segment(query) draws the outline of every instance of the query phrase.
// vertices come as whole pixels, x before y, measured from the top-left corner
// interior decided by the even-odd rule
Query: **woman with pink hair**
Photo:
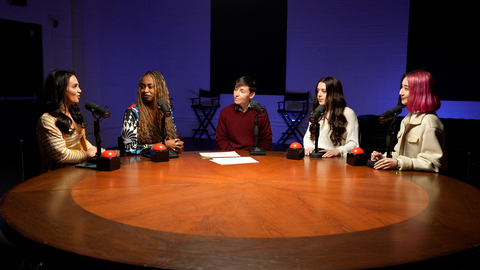
[[[445,138],[444,127],[439,118],[435,112],[440,108],[441,104],[436,92],[434,81],[430,73],[423,70],[417,70],[406,74],[402,77],[400,93],[401,103],[405,105],[409,113],[403,120],[397,137],[398,141],[392,153],[392,158],[384,158],[384,155],[374,150],[371,156],[371,161],[377,160],[374,166],[375,169],[384,169],[414,170],[436,172],[443,172],[447,170],[447,164],[445,154]]]

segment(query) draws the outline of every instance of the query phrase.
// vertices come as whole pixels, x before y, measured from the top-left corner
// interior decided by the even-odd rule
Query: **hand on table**
[[[181,152],[183,150],[184,146],[184,142],[179,139],[170,139],[166,141],[166,145],[167,149],[170,149],[176,152]]]
[[[341,154],[340,151],[341,150],[335,149],[331,150],[321,150],[318,152],[325,152],[325,154],[321,157],[326,158],[338,156]]]
[[[338,149],[335,149],[331,150],[320,150],[317,152],[323,152],[325,153],[322,157],[328,158],[331,157],[339,156],[341,154],[339,150]],[[309,156],[315,150],[311,147],[310,147],[305,150],[305,156]]]
[[[375,164],[373,168],[378,170],[382,170],[395,169],[397,166],[398,162],[396,159],[390,158],[384,158],[379,160],[375,163]]]

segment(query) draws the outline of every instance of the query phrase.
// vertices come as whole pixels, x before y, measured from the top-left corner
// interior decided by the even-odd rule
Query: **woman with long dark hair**
[[[170,103],[169,92],[164,77],[158,71],[147,71],[139,80],[137,88],[137,102],[130,107],[125,111],[121,136],[127,153],[134,154],[139,154],[144,150],[148,150],[154,144],[163,142],[161,126],[161,120],[163,116],[163,112],[157,108],[157,100],[163,99],[170,108]],[[184,143],[179,138],[176,131],[176,127],[173,121],[173,116],[166,118],[165,124],[166,130],[166,136],[165,140],[167,149],[172,150],[178,153],[182,151]]]
[[[74,164],[82,162],[89,158],[94,157],[98,149],[88,141],[85,136],[84,119],[77,105],[79,101],[81,90],[74,71],[68,70],[54,70],[47,77],[43,97],[43,113],[39,120],[36,131],[42,159],[42,165],[41,172],[49,171],[70,164]]]
[[[320,105],[325,106],[325,111],[323,116],[318,119],[314,124],[310,123],[304,138],[305,155],[307,156],[314,151],[315,135],[315,127],[320,124],[320,131],[318,143],[319,152],[326,152],[322,157],[346,156],[354,147],[358,147],[358,121],[354,111],[350,108],[346,106],[346,102],[343,95],[343,89],[342,85],[338,79],[334,77],[326,77],[319,80],[316,89],[316,97],[312,111],[313,111]]]
[[[441,104],[440,100],[437,95],[435,85],[433,78],[429,72],[422,70],[416,70],[402,76],[400,94],[402,104],[405,105],[409,113],[401,122],[400,130],[397,136],[398,141],[392,153],[392,158],[386,158],[380,153],[374,150],[371,156],[371,160],[376,161],[374,168],[379,169],[420,170],[423,171],[442,172],[447,170],[447,164],[445,154],[445,138],[444,127],[440,120],[435,112],[440,108]]]

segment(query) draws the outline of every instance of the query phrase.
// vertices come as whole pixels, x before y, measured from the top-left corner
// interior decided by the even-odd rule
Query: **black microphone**
[[[93,103],[89,102],[85,104],[85,108],[89,111],[90,111],[94,114],[104,118],[109,118],[110,114],[109,110]]]
[[[379,116],[379,122],[383,124],[384,123],[392,119],[402,112],[402,110],[403,106],[397,106],[391,109],[386,111],[386,112]]]
[[[315,123],[323,114],[325,110],[325,106],[323,105],[319,105],[315,110],[311,112],[311,116],[310,116],[309,120],[311,123]]]
[[[259,114],[263,114],[265,112],[265,108],[258,103],[257,101],[253,100],[252,101],[251,99],[250,104],[254,110],[258,112]]]
[[[157,101],[158,109],[160,109],[166,116],[170,116],[171,115],[171,111],[167,104],[166,103],[163,99],[158,99]]]

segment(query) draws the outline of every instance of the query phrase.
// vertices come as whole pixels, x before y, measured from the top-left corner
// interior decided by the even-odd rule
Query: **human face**
[[[80,96],[81,90],[77,79],[76,76],[72,75],[69,80],[69,83],[66,90],[65,94],[65,98],[67,106],[68,107],[73,104],[75,104],[79,103]]]
[[[250,86],[236,86],[234,90],[234,103],[238,105],[245,111],[251,99],[254,97],[255,93],[251,93],[249,87]]]
[[[141,77],[140,85],[140,89],[142,96],[143,100],[147,103],[149,103],[153,101],[155,96],[155,85],[152,76],[148,75]]]
[[[326,84],[323,82],[319,82],[317,86],[317,99],[319,103],[319,105],[321,105],[325,106],[326,102],[327,96]]]
[[[407,105],[408,104],[409,94],[409,87],[407,77],[405,77],[402,82],[401,88],[400,90],[401,102],[403,105]]]

